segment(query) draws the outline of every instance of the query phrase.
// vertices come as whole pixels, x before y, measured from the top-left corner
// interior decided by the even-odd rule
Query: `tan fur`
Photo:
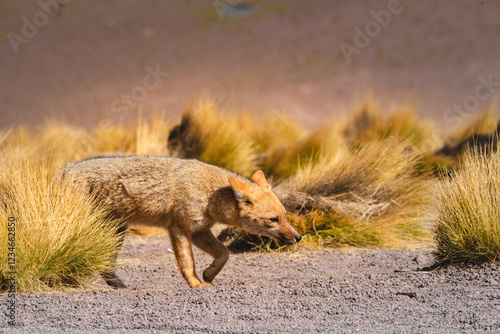
[[[229,255],[229,250],[211,233],[210,228],[217,222],[241,228],[251,233],[267,236],[286,244],[292,244],[300,240],[300,236],[287,221],[284,208],[271,189],[262,171],[257,171],[249,181],[225,170],[196,160],[186,160],[173,158],[129,156],[131,157],[106,157],[89,159],[73,164],[69,164],[62,170],[64,177],[71,177],[85,186],[89,193],[98,196],[99,200],[109,209],[113,217],[126,218],[126,222],[162,227],[168,229],[179,267],[190,287],[209,285],[225,264]],[[196,276],[191,243],[214,257],[214,261],[203,273],[204,283]],[[119,288],[126,285],[112,272],[102,274],[109,285]]]

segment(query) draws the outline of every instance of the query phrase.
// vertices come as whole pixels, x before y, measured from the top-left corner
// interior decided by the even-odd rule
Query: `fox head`
[[[286,210],[271,189],[271,187],[266,180],[263,172],[259,170],[251,177],[251,185],[233,176],[229,176],[229,181],[234,192],[238,204],[241,226],[244,230],[250,233],[269,237],[279,242],[286,244],[294,244],[302,239],[286,219]]]

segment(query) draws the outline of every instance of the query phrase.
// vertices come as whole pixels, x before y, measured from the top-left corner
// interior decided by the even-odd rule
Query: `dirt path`
[[[97,290],[29,295],[23,294],[17,296],[17,328],[6,327],[6,322],[2,321],[0,333],[52,332],[113,332],[127,333],[136,330],[143,332],[303,333],[324,332],[403,333],[500,332],[500,265],[488,265],[480,267],[449,268],[431,272],[415,271],[432,263],[432,255],[427,251],[310,250],[304,249],[288,254],[261,254],[251,253],[233,254],[211,288],[189,289],[178,271],[167,237],[145,237],[129,236],[120,257],[121,267],[118,272],[132,290],[113,291],[107,289],[99,278],[92,283]],[[210,259],[199,251],[195,251],[199,271],[209,263]],[[418,298],[397,294],[416,291]],[[6,305],[7,297],[2,295],[0,305]]]

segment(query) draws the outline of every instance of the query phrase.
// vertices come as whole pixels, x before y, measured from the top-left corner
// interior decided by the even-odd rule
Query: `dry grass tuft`
[[[146,121],[142,116],[139,117],[137,127],[135,131],[136,135],[134,140],[136,141],[134,154],[139,155],[155,155],[164,156],[171,155],[167,147],[168,138],[170,130],[170,122],[164,117],[155,117],[148,121]]]
[[[428,228],[422,224],[422,213],[429,200],[426,188],[427,176],[416,170],[420,156],[411,149],[412,144],[407,140],[390,138],[351,147],[349,151],[343,151],[332,157],[323,157],[300,168],[294,176],[275,189],[278,196],[289,212],[288,217],[299,233],[305,235],[304,242],[325,246],[338,246],[342,245],[388,247],[409,247],[417,243],[430,242],[430,234]],[[248,242],[263,249],[273,246],[266,242],[242,233],[242,238],[247,238]]]
[[[434,125],[430,122],[426,121],[420,121],[414,109],[407,107],[391,112],[387,115],[379,110],[374,102],[368,100],[362,108],[354,114],[352,119],[348,121],[343,131],[347,141],[350,144],[362,142],[369,142],[375,140],[395,137],[407,139],[416,147],[421,147],[425,145],[427,149],[435,149],[441,145],[441,141],[437,136],[437,132]]]
[[[436,156],[443,156],[453,160],[456,166],[460,161],[460,157],[469,149],[477,149],[486,152],[497,149],[498,137],[500,130],[500,123],[490,107],[481,118],[477,119],[468,126],[458,126],[451,134],[447,144],[443,146],[440,150],[436,152]]]
[[[500,152],[486,154],[484,150],[468,150],[463,157],[463,164],[454,174],[452,178],[446,179],[437,183],[435,190],[437,198],[436,209],[434,213],[436,224],[434,235],[437,245],[436,253],[439,261],[443,263],[461,263],[500,262]]]
[[[48,162],[50,168],[98,155],[170,155],[166,145],[169,132],[169,122],[163,117],[157,117],[147,120],[140,116],[135,127],[131,126],[107,124],[101,124],[96,128],[90,131],[56,120],[49,120],[33,135],[32,133],[20,128],[15,131],[0,133],[0,141],[11,156],[16,153],[20,158],[27,155],[39,162]]]
[[[98,154],[103,153],[107,153],[116,154],[114,153],[128,154],[135,152],[136,146],[135,147],[136,142],[133,130],[123,125],[100,124],[98,127],[91,132],[93,152]]]
[[[305,217],[303,222],[295,216],[296,225],[303,227],[304,232],[320,236],[319,229],[330,236],[327,245],[346,244],[345,238],[337,231],[343,226],[346,233],[353,235],[352,231],[358,231],[359,237],[357,241],[354,239],[346,243],[367,246],[400,247],[417,240],[423,241],[428,239],[425,227],[421,225],[421,210],[428,202],[425,184],[427,177],[417,172],[417,166],[420,156],[412,150],[409,140],[390,138],[385,140],[373,141],[361,146],[354,146],[346,153],[339,154],[333,158],[322,160],[318,163],[308,165],[301,169],[284,186],[282,198],[284,205],[292,212]]]
[[[148,155],[170,155],[167,146],[170,122],[163,117],[156,117],[150,120],[145,120],[140,113],[135,127],[131,126],[107,124],[102,124],[90,133],[91,140],[92,154],[113,154]]]
[[[80,190],[73,187],[70,181],[60,182],[51,182],[54,171],[50,165],[38,162],[29,156],[17,160],[4,151],[0,163],[0,241],[5,248],[13,240],[12,227],[9,232],[8,221],[10,216],[16,220],[15,235],[16,283],[18,291],[35,291],[46,290],[68,284],[74,285],[83,282],[87,276],[112,268],[112,256],[116,252],[118,241],[114,231],[116,222],[106,220],[104,210],[95,207],[91,200]],[[0,253],[0,281],[9,278],[8,254],[5,250]]]
[[[71,161],[75,161],[83,159],[91,155],[95,150],[92,138],[86,130],[58,121],[52,120],[46,122],[44,126],[40,129],[40,133],[38,138],[23,139],[29,141],[35,139],[31,145],[20,145],[31,158],[36,158],[42,163],[46,163],[48,168],[55,169],[56,167]],[[26,151],[28,148],[37,153],[29,155]]]
[[[484,112],[481,116],[469,122],[462,118],[460,123],[455,127],[449,130],[447,134],[447,145],[456,145],[466,139],[479,134],[490,135],[494,133],[497,128],[497,126],[499,119],[493,112],[493,106],[489,106]]]
[[[213,100],[200,100],[194,108],[189,109],[184,113],[181,124],[173,129],[169,137],[169,148],[178,156],[188,158],[195,158],[208,163],[219,166],[249,177],[256,168],[256,153],[255,144],[247,131],[242,131],[243,126],[237,117],[227,115],[223,116],[217,112],[218,106]]]
[[[335,124],[330,124],[322,127],[301,139],[294,141],[290,141],[287,146],[279,147],[272,150],[266,155],[261,166],[266,175],[270,175],[279,180],[283,180],[288,178],[295,174],[300,167],[308,164],[313,165],[322,157],[332,157],[341,151],[346,149],[345,142],[339,129],[339,125]]]
[[[307,135],[307,131],[298,122],[294,120],[292,116],[282,111],[275,110],[269,115],[258,116],[248,113],[241,116],[244,130],[248,132],[251,136],[259,153],[264,154],[277,151],[282,148],[287,147],[292,143],[301,142]]]

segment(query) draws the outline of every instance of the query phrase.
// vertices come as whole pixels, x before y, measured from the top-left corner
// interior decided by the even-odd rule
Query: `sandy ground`
[[[419,113],[446,126],[454,126],[458,117],[466,120],[481,113],[488,104],[498,100],[498,86],[482,90],[481,98],[474,99],[480,76],[500,82],[500,27],[498,21],[500,2],[494,0],[420,1],[401,0],[389,18],[379,25],[371,12],[387,11],[392,0],[346,1],[317,0],[313,1],[256,1],[256,14],[238,18],[225,15],[220,19],[211,1],[193,0],[179,2],[147,0],[143,1],[122,0],[98,1],[65,0],[68,4],[45,22],[38,1],[0,1],[0,126],[23,123],[39,124],[49,117],[63,118],[78,125],[94,126],[100,122],[135,121],[141,107],[145,114],[160,113],[177,118],[185,106],[202,94],[218,98],[227,108],[257,112],[274,112],[313,126],[358,108],[369,91],[387,108],[403,104],[416,105]],[[24,19],[40,24],[35,33],[23,34]],[[166,74],[157,81],[143,82],[149,74],[147,67]],[[341,48],[343,42],[359,50],[347,58]],[[355,41],[358,29],[372,29],[367,39]],[[462,112],[449,110],[456,103],[470,105]],[[13,44],[12,33],[27,39]],[[221,0],[225,7],[241,2]],[[122,102],[123,95],[132,95],[131,102]]]
[[[268,254],[246,253],[232,254],[226,266],[216,279],[212,287],[189,289],[179,273],[166,236],[146,237],[128,236],[119,260],[122,266],[118,271],[121,277],[129,286],[130,290],[113,291],[106,288],[97,276],[91,284],[94,290],[35,294],[21,294],[17,296],[17,327],[7,327],[3,319],[0,332],[17,333],[101,332],[124,333],[134,332],[205,333],[336,333],[467,333],[500,332],[500,265],[440,269],[432,272],[419,270],[433,263],[433,257],[429,250],[415,251],[387,250],[321,250],[301,249],[290,253]],[[209,262],[211,258],[195,249],[199,273]],[[7,299],[4,295],[0,297],[0,305],[6,305]],[[397,293],[415,293],[417,299]]]
[[[135,121],[141,108],[145,114],[162,113],[177,119],[184,106],[202,93],[219,98],[226,107],[295,118],[304,124],[315,125],[357,108],[369,91],[386,106],[409,103],[417,105],[420,116],[432,118],[446,127],[455,125],[456,118],[467,119],[478,114],[491,102],[498,101],[500,76],[500,2],[494,0],[418,1],[401,0],[401,10],[348,62],[340,48],[342,42],[355,45],[356,26],[363,30],[374,18],[370,12],[388,9],[389,0],[357,1],[269,1],[257,3],[258,13],[244,18],[218,17],[210,1],[194,0],[178,2],[145,0],[71,1],[14,50],[9,34],[23,35],[23,18],[31,22],[42,9],[36,1],[0,1],[0,128],[15,124],[39,125],[48,117],[62,118],[80,126],[94,126],[101,122]],[[500,266],[451,268],[428,272],[415,270],[433,263],[430,251],[302,250],[289,254],[233,254],[213,287],[191,290],[181,278],[166,237],[129,237],[120,258],[119,272],[131,290],[111,291],[97,277],[90,290],[17,296],[17,327],[9,329],[1,316],[0,332],[17,333],[36,332],[180,332],[306,333],[321,332],[410,333],[500,332]],[[476,94],[480,76],[494,80],[494,87],[480,89],[480,99]],[[478,102],[463,112],[450,111],[454,104],[474,103],[474,96]],[[211,261],[206,255],[196,252],[199,271]],[[156,82],[146,78],[155,70],[161,72]],[[122,98],[135,92],[135,98],[128,106]],[[411,298],[398,292],[416,292],[419,298]],[[5,306],[8,298],[1,296],[0,305]]]

